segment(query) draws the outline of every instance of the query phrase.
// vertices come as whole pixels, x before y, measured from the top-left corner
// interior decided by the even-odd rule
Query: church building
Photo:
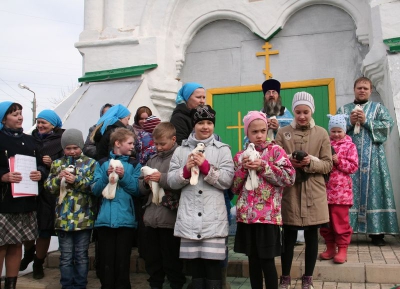
[[[79,80],[81,86],[55,109],[63,119],[66,128],[75,127],[85,132],[98,120],[100,107],[106,103],[125,104],[132,113],[132,120],[138,106],[147,106],[163,120],[168,121],[175,106],[176,93],[184,83],[193,81],[202,84],[207,92],[207,101],[217,112],[216,133],[220,135],[223,141],[230,144],[234,155],[241,147],[243,136],[242,118],[248,111],[261,109],[263,101],[261,85],[266,79],[273,78],[282,82],[282,103],[291,110],[291,103],[294,93],[305,90],[313,94],[316,104],[315,120],[317,124],[327,128],[328,120],[327,113],[335,114],[338,107],[354,100],[353,83],[361,75],[371,79],[374,86],[372,100],[382,102],[388,109],[395,122],[394,128],[386,144],[386,150],[396,201],[397,208],[400,208],[400,179],[399,175],[400,153],[399,133],[400,117],[400,14],[400,1],[379,0],[165,0],[85,0],[84,27],[75,46],[83,57],[83,72]]]

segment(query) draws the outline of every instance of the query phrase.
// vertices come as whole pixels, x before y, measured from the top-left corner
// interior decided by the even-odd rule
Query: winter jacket
[[[116,155],[110,152],[110,159],[120,160],[124,168],[124,176],[119,180],[114,199],[110,199],[102,198],[101,206],[96,220],[95,227],[104,227],[116,228],[123,227],[136,228],[137,224],[133,200],[132,196],[140,196],[138,182],[140,174],[141,165],[137,163],[129,162],[129,156]],[[92,188],[94,194],[99,197],[102,197],[102,192],[103,190],[109,182],[107,171],[109,167],[110,160],[100,160],[96,168]]]
[[[207,139],[199,141],[194,138],[194,134],[191,134],[187,140],[183,141],[181,146],[176,149],[171,160],[168,176],[168,183],[172,189],[182,189],[177,218],[174,231],[174,236],[197,240],[227,236],[228,232],[228,223],[224,195],[224,190],[230,188],[232,183],[234,172],[234,166],[230,149],[228,145],[215,140],[214,135]],[[200,172],[198,185],[189,185],[189,179],[183,178],[183,169],[187,162],[188,156],[200,141],[205,144],[205,155],[207,160],[210,165],[210,169],[206,177]]]
[[[37,200],[37,212],[38,226],[39,230],[54,230],[54,221],[55,213],[56,197],[44,188],[44,182],[39,182],[39,194]],[[31,133],[35,141],[37,147],[38,157],[41,159],[48,154],[53,161],[62,157],[64,154],[61,144],[61,137],[64,131],[64,130],[59,128],[44,138],[41,137],[36,129]],[[44,180],[46,180],[50,172],[50,167],[44,164],[37,167],[39,171],[41,171]]]
[[[235,172],[232,189],[234,193],[239,195],[236,205],[237,207],[237,221],[248,224],[261,223],[278,225],[282,225],[281,206],[282,195],[284,187],[293,186],[295,179],[295,170],[292,165],[284,150],[273,142],[265,142],[263,145],[254,147],[261,154],[262,166],[257,172],[259,186],[254,190],[248,190],[244,187],[249,174],[248,170],[243,168],[242,164],[239,160],[244,150],[237,153],[234,158]]]
[[[143,130],[138,133],[137,137],[137,141],[135,144],[136,155],[141,165],[147,164],[146,163],[150,157],[156,153],[156,147],[155,149],[152,133],[147,132]]]
[[[148,196],[148,200],[146,204],[146,209],[144,215],[144,222],[145,226],[156,228],[167,228],[174,229],[177,213],[177,209],[165,207],[169,204],[164,203],[158,206],[152,203],[153,194],[148,184],[144,181],[144,177],[142,175],[139,179],[139,188],[141,193]],[[167,177],[171,159],[174,152],[177,147],[176,143],[172,149],[164,152],[160,152],[152,156],[149,160],[146,165],[152,168],[156,168],[161,174],[159,185],[164,189],[166,196],[164,199],[168,197],[170,200],[174,200],[176,204],[179,200],[181,190],[174,190],[167,184]]]
[[[126,128],[126,127],[122,122],[118,121],[113,124],[108,126],[105,131],[103,135],[101,134],[100,129],[97,130],[94,139],[96,146],[96,160],[100,160],[104,158],[108,158],[111,150],[112,148],[110,144],[110,136],[111,134],[116,128],[121,127]]]
[[[193,128],[193,124],[190,115],[190,110],[185,103],[180,103],[182,104],[177,105],[172,114],[170,121],[174,126],[176,129],[176,133],[177,141],[178,145],[181,145],[182,141],[186,139],[188,139],[189,136],[192,132]]]
[[[4,133],[3,130],[0,130],[0,178],[9,172],[9,157],[19,154],[30,156],[36,156],[38,166],[42,163],[36,155],[36,145],[32,136],[27,135],[22,132],[16,136],[11,136]],[[27,197],[13,198],[11,188],[11,183],[7,182],[0,182],[0,213],[23,213],[35,211],[37,208],[36,197]]]
[[[83,154],[91,158],[97,159],[96,146],[96,145],[94,141],[91,140],[91,137],[92,133],[96,127],[96,125],[90,127],[89,130],[87,137],[82,150]]]
[[[331,140],[331,144],[335,151],[338,157],[338,164],[334,164],[330,176],[328,183],[326,183],[328,204],[349,205],[353,205],[353,198],[351,174],[354,174],[358,169],[358,156],[357,149],[350,136],[346,135],[343,139],[337,141]]]
[[[82,154],[77,158],[65,156],[54,161],[51,166],[49,175],[44,185],[46,190],[50,191],[54,195],[59,196],[61,180],[58,176],[60,172],[70,165],[74,165],[75,169],[76,181],[72,184],[67,184],[67,193],[61,204],[58,204],[58,197],[55,210],[55,230],[74,231],[94,228],[93,227],[96,213],[96,201],[91,191],[90,184],[92,183],[96,163],[94,159],[85,156]]]
[[[288,126],[279,129],[275,140],[278,145],[282,146],[288,155],[291,155],[294,150],[302,150],[319,159],[317,160],[311,160],[309,167],[304,168],[304,172],[307,173],[308,179],[301,182],[296,182],[293,186],[284,189],[282,201],[282,216],[284,225],[301,226],[307,226],[323,224],[329,222],[328,206],[326,196],[326,191],[325,182],[323,174],[330,173],[332,166],[332,156],[329,136],[324,128],[315,125],[313,118],[308,129],[304,129],[296,128],[295,120]]]

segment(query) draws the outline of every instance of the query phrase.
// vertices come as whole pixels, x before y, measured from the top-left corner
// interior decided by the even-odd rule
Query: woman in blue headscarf
[[[200,105],[204,105],[206,97],[205,90],[202,85],[194,82],[189,82],[182,86],[182,87],[178,92],[176,99],[176,103],[177,105],[172,114],[170,121],[176,128],[177,143],[181,146],[182,140],[187,139],[193,130],[193,124],[190,115],[190,110]]]
[[[35,157],[36,145],[33,137],[23,133],[22,122],[23,124],[22,107],[20,104],[7,101],[0,103],[0,190],[1,194],[0,201],[0,273],[2,270],[3,264],[5,259],[6,269],[5,288],[15,288],[22,254],[22,242],[34,240],[38,237],[36,211],[37,205],[35,196],[13,198],[12,193],[12,183],[18,183],[23,179],[20,172],[11,172],[9,165],[9,158],[17,154]],[[41,172],[37,170],[30,172],[29,178],[36,182],[43,181]],[[40,159],[36,158],[37,162],[37,166],[43,165]]]
[[[95,141],[96,145],[96,160],[99,160],[103,158],[107,158],[108,159],[111,148],[110,145],[110,134],[118,127],[127,128],[130,119],[131,113],[126,107],[121,104],[117,104],[107,110],[105,114],[100,118],[96,125],[96,127],[92,133],[91,138]]]
[[[21,260],[20,271],[25,270],[30,262],[34,261],[33,266],[33,279],[40,279],[44,278],[43,263],[49,247],[52,235],[55,236],[54,227],[54,217],[56,197],[48,192],[44,189],[43,182],[39,182],[39,195],[37,201],[37,217],[39,233],[39,237],[36,241],[36,246],[34,241],[24,242],[24,258]],[[32,135],[35,140],[37,149],[36,153],[40,158],[44,165],[37,167],[41,172],[44,179],[47,179],[52,162],[57,159],[63,157],[63,150],[61,146],[61,137],[64,131],[62,128],[62,122],[59,116],[52,110],[46,109],[39,113],[36,120],[36,129],[32,130]]]

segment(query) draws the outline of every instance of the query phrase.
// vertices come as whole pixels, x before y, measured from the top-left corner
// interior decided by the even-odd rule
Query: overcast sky
[[[78,79],[82,74],[82,57],[74,45],[79,39],[79,35],[83,29],[83,22],[84,0],[0,0],[0,53],[0,101],[10,100],[22,104],[24,119],[24,129],[30,128],[32,123],[32,104],[33,94],[29,91],[18,88],[18,83],[23,83],[36,93],[37,105],[37,113],[44,109],[51,109],[55,107],[55,103],[75,89],[78,84]]]

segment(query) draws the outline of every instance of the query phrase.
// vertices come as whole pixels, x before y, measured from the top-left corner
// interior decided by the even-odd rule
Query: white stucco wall
[[[345,17],[353,20],[354,27],[351,41],[355,41],[353,49],[362,51],[353,55],[355,59],[345,58],[346,62],[357,63],[351,72],[345,71],[343,81],[336,83],[338,106],[351,99],[350,75],[363,74],[371,79],[377,90],[374,98],[382,101],[389,109],[399,125],[400,123],[399,55],[389,55],[382,39],[400,37],[400,24],[400,1],[380,0],[276,0],[272,1],[224,0],[103,0],[85,0],[85,26],[76,45],[83,57],[83,72],[96,71],[149,64],[158,64],[157,68],[147,72],[140,77],[144,80],[129,106],[134,113],[136,106],[145,105],[152,107],[166,121],[175,105],[174,101],[176,93],[182,83],[179,79],[181,72],[183,78],[191,79],[185,65],[190,65],[186,60],[187,50],[201,29],[211,22],[219,20],[231,20],[241,24],[245,29],[266,39],[279,28],[284,29],[270,42],[282,53],[277,57],[271,57],[271,67],[276,67],[281,61],[281,55],[291,53],[290,46],[280,47],[284,40],[278,38],[290,31],[291,23],[296,17],[296,13],[306,7],[319,4],[332,5],[347,13]],[[387,144],[388,159],[393,181],[394,192],[400,191],[400,180],[397,176],[400,160],[399,127],[397,124]],[[298,78],[295,70],[285,73],[278,70],[274,72],[276,77],[284,81]],[[305,73],[304,77],[308,78],[313,77],[314,69],[321,75],[325,75],[326,71],[317,66]],[[250,49],[258,40],[253,37],[241,49]],[[248,74],[238,84],[250,83],[253,78]],[[260,83],[261,76],[254,76],[254,83]],[[341,47],[333,47],[331,52],[340,51]],[[400,198],[396,195],[397,207],[400,208]],[[339,27],[341,22],[332,23],[333,28]],[[307,48],[307,43],[301,43],[303,47],[299,51]],[[316,50],[317,54],[320,58],[323,51]],[[213,83],[209,83],[213,87],[222,85]],[[315,45],[321,45],[322,38]],[[363,58],[361,66],[358,57]],[[232,65],[231,69],[236,70],[236,66]],[[330,64],[324,63],[324,69]]]

